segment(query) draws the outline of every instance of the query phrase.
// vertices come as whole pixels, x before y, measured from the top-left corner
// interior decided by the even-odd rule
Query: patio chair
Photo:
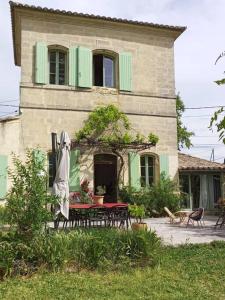
[[[88,224],[89,227],[106,227],[109,217],[108,210],[106,208],[92,207],[93,208],[89,209]]]
[[[204,208],[198,208],[198,209],[194,211],[189,215],[187,225],[185,226],[188,226],[190,221],[191,223],[192,221],[192,223],[194,227],[194,222],[197,222],[198,226],[201,225],[201,226],[205,225],[203,218],[204,216]]]
[[[109,228],[111,226],[113,227],[124,228],[128,229],[130,224],[131,227],[131,224],[130,215],[127,207],[121,206],[119,205],[110,210],[109,222],[108,224]]]
[[[175,212],[174,214],[166,207],[164,207],[165,212],[166,212],[169,217],[169,220],[171,224],[180,223],[180,217],[175,215],[177,214]]]

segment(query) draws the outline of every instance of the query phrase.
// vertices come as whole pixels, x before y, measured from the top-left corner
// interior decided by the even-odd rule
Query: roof
[[[194,171],[224,171],[225,173],[225,164],[218,163],[209,161],[204,159],[181,153],[178,153],[178,160],[179,170],[182,171],[189,171],[187,170]]]
[[[14,52],[15,62],[17,65],[16,58],[16,53],[15,55],[16,50],[15,45],[16,47],[15,34],[15,13],[16,9],[22,9],[44,13],[50,13],[68,16],[78,17],[83,18],[99,20],[105,21],[107,22],[122,23],[140,26],[144,26],[146,27],[160,29],[177,32],[177,37],[183,32],[187,29],[183,26],[176,26],[159,24],[148,22],[143,22],[135,20],[131,20],[125,19],[102,16],[90,14],[81,13],[75,12],[56,9],[49,8],[37,6],[24,4],[16,2],[10,1],[11,17],[12,22],[13,40]]]
[[[16,116],[12,116],[4,117],[0,117],[0,123],[2,123],[12,121],[17,120],[21,117],[18,115]]]

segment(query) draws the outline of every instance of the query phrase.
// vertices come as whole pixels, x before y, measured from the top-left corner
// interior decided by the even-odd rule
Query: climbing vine
[[[113,153],[120,159],[120,167],[118,171],[117,184],[117,188],[119,183],[122,170],[124,166],[124,160],[123,156],[126,150],[130,149],[138,151],[145,149],[150,148],[158,143],[159,139],[154,133],[149,133],[147,137],[138,132],[131,128],[130,122],[126,114],[119,110],[116,106],[111,104],[111,105],[99,107],[89,114],[87,120],[85,120],[84,125],[82,129],[75,133],[75,139],[72,144],[72,147],[80,146],[81,147],[96,147],[110,150]]]

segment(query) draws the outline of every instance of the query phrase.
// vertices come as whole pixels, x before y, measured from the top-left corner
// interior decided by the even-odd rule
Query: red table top
[[[128,204],[126,203],[120,203],[116,202],[118,203],[111,203],[95,204],[79,204],[81,203],[72,204],[68,207],[71,209],[81,209],[98,208],[105,208],[122,207],[128,207]]]

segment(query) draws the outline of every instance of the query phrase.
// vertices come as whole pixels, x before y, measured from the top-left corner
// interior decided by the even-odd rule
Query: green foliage
[[[136,149],[140,149],[140,144],[145,143],[149,143],[148,147],[154,146],[160,140],[157,136],[152,133],[149,134],[148,138],[143,135],[132,130],[130,122],[126,114],[119,110],[116,106],[111,104],[107,106],[97,107],[94,111],[90,113],[82,128],[75,134],[75,138],[77,143],[85,142],[94,147],[98,146],[106,148],[117,156],[120,160],[118,173],[117,174],[116,185],[117,189],[121,178],[122,170],[125,164],[123,156],[125,150],[129,148]]]
[[[115,134],[112,138],[113,141],[116,137],[121,139],[121,133],[119,130],[120,126],[126,130],[130,130],[130,124],[128,119],[126,115],[120,111],[119,110],[116,106],[112,105],[108,105],[108,106],[99,107],[89,114],[88,119],[85,121],[84,126],[81,130],[76,133],[76,140],[79,141],[83,139],[92,137],[94,138],[98,137],[104,133],[105,129],[109,130]],[[109,135],[106,136],[109,138]],[[101,137],[104,138],[104,136]]]
[[[120,144],[124,145],[132,143],[142,143],[147,140],[147,138],[139,133],[137,133],[134,135],[131,134],[131,125],[129,120],[125,113],[121,112],[116,106],[111,104],[111,105],[99,107],[89,114],[88,119],[84,123],[84,127],[75,134],[76,141],[79,142],[83,140],[100,141],[115,145],[116,144]],[[154,145],[159,141],[158,137],[152,133],[148,136],[148,141]]]
[[[7,223],[7,221],[6,208],[2,205],[0,205],[0,227],[6,223]]]
[[[167,206],[171,211],[175,211],[178,209],[180,201],[180,197],[178,193],[177,194],[178,189],[177,184],[171,180],[163,174],[162,174],[159,182],[152,185],[148,187],[142,188],[140,190],[136,190],[128,186],[123,187],[120,191],[120,199],[125,202],[133,204],[141,205],[143,204],[146,210],[146,213],[151,216],[156,214],[159,215],[164,215],[164,206]]]
[[[212,131],[213,125],[215,125],[219,134],[219,140],[223,140],[222,141],[225,145],[225,116],[221,114],[225,111],[223,106],[222,108],[221,108],[215,112],[210,121],[210,123],[209,127]]]
[[[14,260],[15,259],[14,254],[15,253],[14,250],[13,244],[10,243],[6,241],[1,241],[0,244],[0,280],[7,276],[11,274]]]
[[[152,133],[151,132],[148,136],[148,142],[153,143],[151,144],[156,145],[159,141],[159,137]]]
[[[15,236],[5,236],[0,237],[0,273],[2,278],[11,274],[24,275],[29,274],[32,270],[36,270],[42,266],[55,271],[63,268],[69,266],[75,270],[79,270],[84,268],[93,270],[98,268],[106,270],[111,270],[131,265],[134,266],[144,263],[153,266],[156,262],[155,258],[157,250],[160,246],[160,240],[153,231],[145,232],[121,231],[113,229],[91,229],[89,230],[82,230],[72,231],[68,233],[64,232],[59,233],[55,232],[48,234],[41,234],[37,235],[31,240],[25,243],[15,240]]]
[[[216,242],[212,244],[190,245],[171,247],[165,247],[157,253],[160,261],[160,265],[156,267],[131,268],[120,271],[108,272],[97,271],[95,272],[86,271],[78,272],[71,272],[71,268],[66,272],[48,273],[50,272],[42,272],[24,280],[17,278],[9,279],[0,284],[0,299],[4,300],[17,299],[58,299],[101,300],[105,299],[110,300],[126,300],[141,299],[162,300],[169,299],[173,300],[188,299],[204,300],[221,299],[225,299],[225,250],[225,242]]]
[[[47,174],[44,167],[44,157],[38,159],[37,154],[38,150],[28,150],[25,163],[15,156],[13,156],[14,167],[13,170],[9,171],[9,175],[12,181],[12,187],[6,198],[6,210],[8,223],[14,227],[18,235],[26,239],[31,239],[36,234],[41,232],[45,223],[50,220],[52,220],[52,215],[46,208],[47,204],[56,202],[56,197],[47,194]]]
[[[176,103],[177,121],[177,144],[178,150],[179,150],[184,147],[186,147],[189,149],[192,145],[191,141],[191,137],[194,136],[194,132],[188,131],[187,127],[184,126],[182,122],[182,116],[185,110],[185,106],[179,94],[178,94],[176,98]]]
[[[224,78],[220,80],[216,80],[215,83],[219,85],[221,85],[225,84],[225,78]]]
[[[209,127],[212,131],[213,127],[213,125],[215,125],[218,133],[219,133],[219,140],[222,140],[223,144],[225,144],[225,117],[222,113],[224,112],[224,109],[225,107],[223,107],[221,108],[215,112],[210,121],[210,123]],[[215,81],[216,84],[220,85],[224,85],[225,83],[225,78],[223,78],[223,79]],[[219,56],[216,60],[215,64],[222,58],[225,56],[225,52],[224,52],[219,55]]]
[[[141,223],[143,218],[145,217],[145,207],[142,203],[142,205],[137,205],[135,204],[131,205],[130,203],[129,207],[129,211],[132,218],[133,217],[135,218],[137,223]]]

